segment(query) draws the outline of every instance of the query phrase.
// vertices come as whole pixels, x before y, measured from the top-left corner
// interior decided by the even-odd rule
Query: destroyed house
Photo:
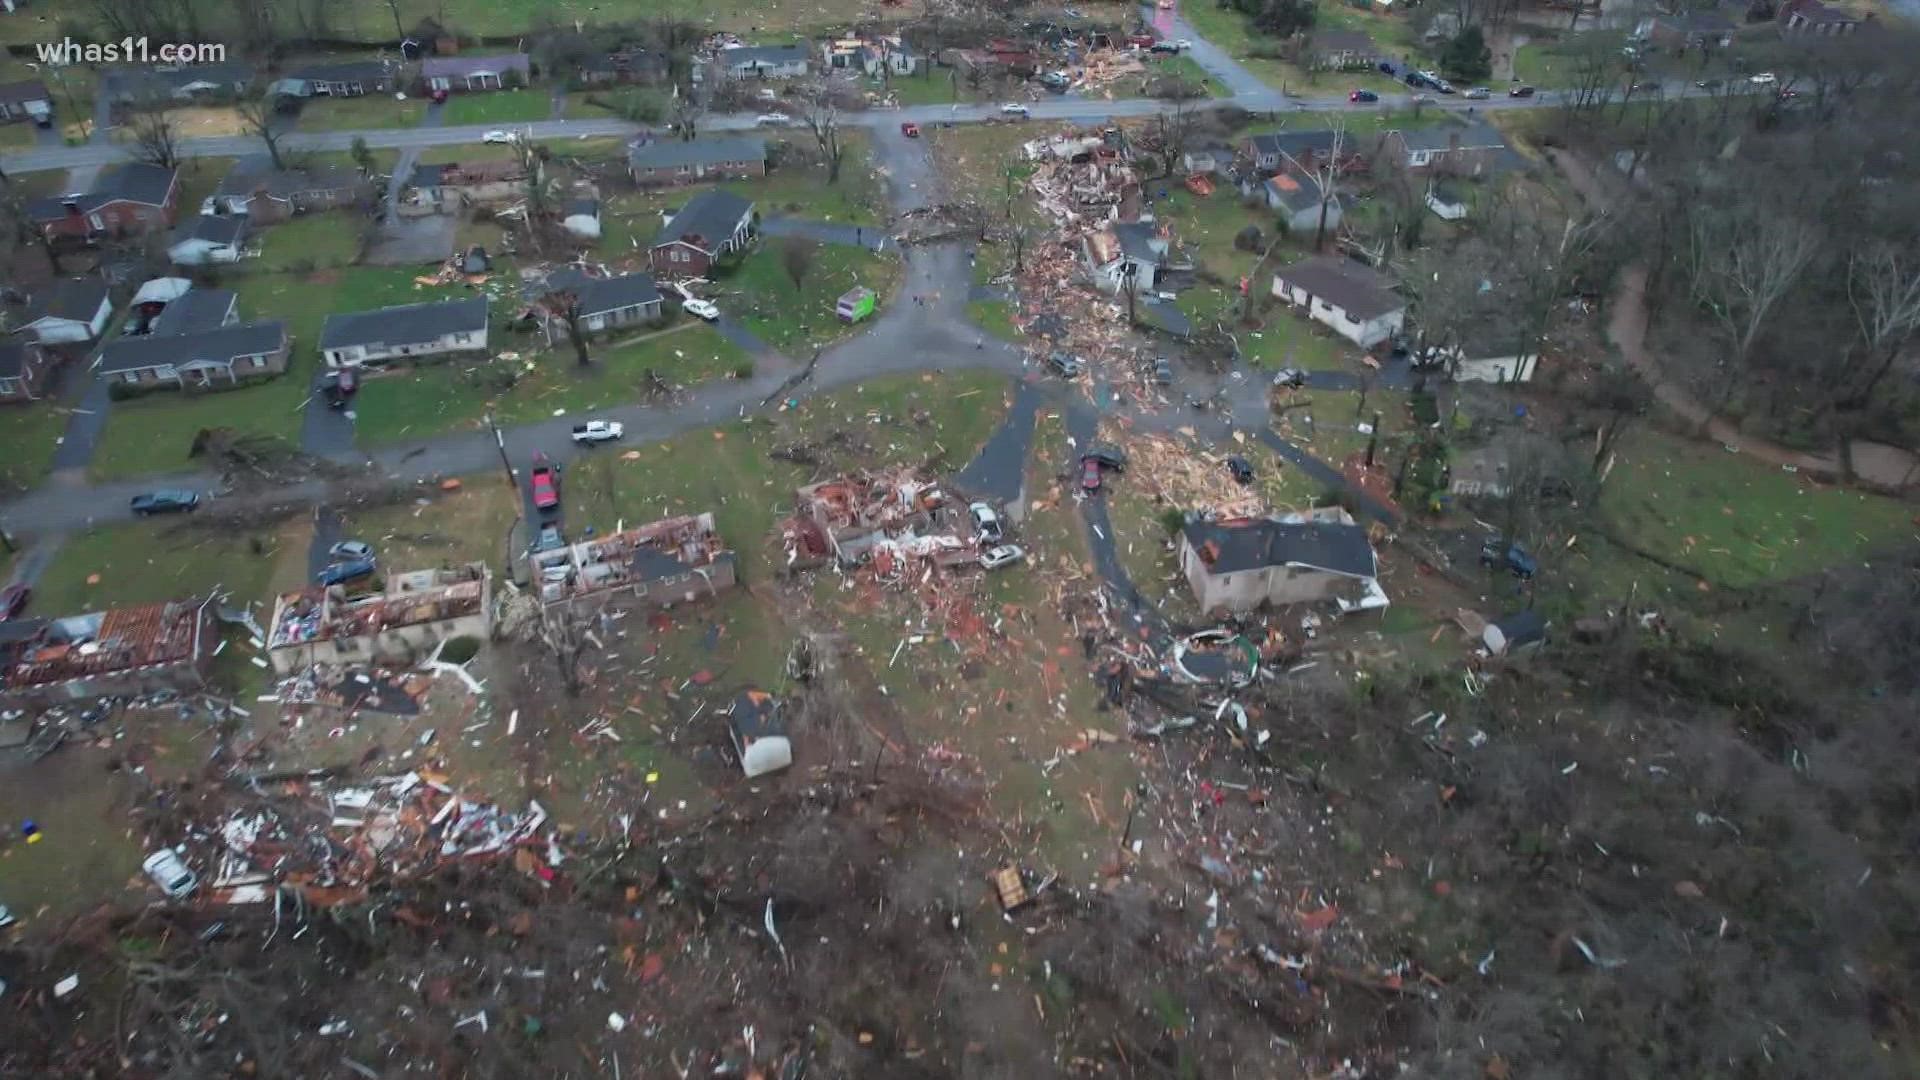
[[[737,695],[728,712],[728,731],[735,751],[745,775],[750,779],[787,768],[792,764],[792,750],[784,715],[784,702],[761,690],[748,688]]]
[[[282,676],[319,663],[414,663],[428,655],[443,641],[456,637],[488,638],[491,628],[491,575],[484,564],[477,562],[446,569],[425,569],[388,576],[384,590],[363,596],[349,596],[344,586],[310,587],[281,595],[275,603],[268,643],[268,658]]]
[[[1344,611],[1387,607],[1387,599],[1377,582],[1377,561],[1365,530],[1350,520],[1265,519],[1226,522],[1190,521],[1182,527],[1179,560],[1202,610],[1248,611],[1262,606],[1333,601]]]
[[[4,672],[0,672],[0,706],[39,708],[63,702],[110,695],[138,695],[166,689],[184,690],[201,687],[219,636],[213,613],[214,597],[163,602],[52,619],[32,620],[6,644]]]
[[[716,532],[712,513],[674,517],[598,538],[583,540],[534,554],[530,560],[540,601],[549,605],[585,599],[635,600],[649,607],[691,601],[732,587],[737,582],[736,558]]]
[[[796,489],[796,514],[783,526],[790,564],[803,559],[837,558],[843,565],[855,565],[872,555],[877,547],[902,541],[912,542],[935,529],[937,511],[945,505],[945,496],[938,484],[921,479],[912,469],[898,469],[876,474],[864,474],[820,482]]]
[[[410,203],[417,206],[448,207],[478,203],[523,199],[526,193],[527,170],[517,158],[493,161],[479,161],[460,164],[418,165],[409,176],[406,186]],[[536,178],[545,174],[537,160],[534,165]]]
[[[1105,292],[1118,293],[1129,289],[1135,293],[1152,291],[1157,288],[1161,269],[1169,264],[1170,242],[1152,223],[1114,223],[1104,229],[1089,233],[1083,240],[1083,249],[1089,271],[1096,286]]]
[[[282,220],[294,214],[357,206],[370,202],[374,192],[372,181],[355,169],[327,167],[268,171],[237,164],[223,179],[212,195],[202,202],[201,214],[245,214],[253,224]]]

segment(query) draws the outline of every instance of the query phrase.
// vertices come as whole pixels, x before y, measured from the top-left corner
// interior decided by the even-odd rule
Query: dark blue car
[[[326,567],[316,577],[322,586],[330,586],[342,584],[373,575],[377,566],[372,558],[363,558],[335,563]]]

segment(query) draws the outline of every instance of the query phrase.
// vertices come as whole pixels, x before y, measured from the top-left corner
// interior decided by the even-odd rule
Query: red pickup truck
[[[537,454],[530,475],[532,500],[536,509],[544,511],[556,509],[560,505],[557,471],[543,454]]]

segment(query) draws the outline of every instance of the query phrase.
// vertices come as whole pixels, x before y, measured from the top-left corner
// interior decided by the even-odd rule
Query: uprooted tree
[[[550,319],[560,322],[568,341],[574,350],[579,365],[583,367],[590,365],[588,336],[583,324],[584,314],[579,293],[569,289],[559,289],[548,293],[542,297],[540,307]]]

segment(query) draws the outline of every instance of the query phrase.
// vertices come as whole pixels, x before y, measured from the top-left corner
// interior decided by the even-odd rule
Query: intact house
[[[100,92],[115,107],[189,104],[204,101],[239,99],[247,93],[255,78],[255,70],[248,65],[236,63],[213,63],[178,66],[159,66],[143,68],[106,67],[100,82]]]
[[[401,67],[390,59],[337,63],[308,64],[290,70],[276,87],[299,97],[351,97],[395,92],[400,86]]]
[[[1154,224],[1145,222],[1121,222],[1087,234],[1082,243],[1083,253],[1093,284],[1103,291],[1116,294],[1128,289],[1136,293],[1153,291],[1158,287],[1160,272],[1171,265],[1170,242]]]
[[[491,634],[491,574],[483,562],[389,574],[381,592],[350,597],[343,586],[308,587],[281,595],[276,601],[267,642],[268,658],[277,674],[290,675],[316,664],[387,664],[406,667],[425,659],[444,641],[461,636],[486,641]]]
[[[1337,194],[1326,193],[1315,176],[1289,166],[1263,181],[1258,192],[1266,206],[1275,212],[1288,230],[1295,235],[1315,234],[1322,226],[1333,230],[1344,216],[1342,202]]]
[[[92,365],[97,377],[117,385],[215,389],[238,386],[243,381],[278,375],[286,370],[290,342],[283,323],[276,322],[230,325],[192,332],[125,337],[106,344]]]
[[[322,327],[319,346],[328,367],[336,368],[381,364],[394,359],[419,359],[485,351],[488,347],[488,301],[484,296],[464,299],[426,302],[358,312],[328,315]]]
[[[539,290],[534,306],[534,315],[541,325],[548,345],[564,338],[566,322],[565,309],[568,302],[558,297],[571,297],[582,331],[591,334],[611,329],[657,321],[663,317],[663,298],[651,278],[643,274],[628,274],[610,277],[598,277],[570,268],[552,273]]]
[[[1736,28],[1733,19],[1719,11],[1708,9],[1704,10],[1657,15],[1644,21],[1636,30],[1636,35],[1669,49],[1705,48],[1709,45],[1723,48],[1731,45]]]
[[[1230,147],[1218,144],[1184,150],[1182,156],[1182,168],[1185,175],[1211,175],[1229,170],[1235,162],[1235,151]]]
[[[1361,140],[1352,135],[1327,129],[1311,129],[1248,136],[1240,145],[1240,152],[1250,163],[1255,173],[1270,174],[1290,166],[1306,171],[1312,171],[1331,158],[1338,148],[1340,172],[1352,175],[1364,174],[1370,171],[1371,162]]]
[[[238,164],[225,175],[213,194],[202,201],[200,213],[244,215],[255,225],[279,221],[296,214],[370,205],[375,195],[373,182],[355,168],[339,167],[264,171]]]
[[[711,67],[720,78],[730,80],[759,79],[787,79],[803,77],[809,73],[809,50],[802,44],[771,46],[744,46],[722,49],[715,55]]]
[[[171,298],[148,319],[143,330],[146,334],[167,336],[200,333],[233,325],[239,322],[236,293],[228,290],[190,288]]]
[[[623,45],[621,48],[582,60],[576,70],[576,79],[587,85],[618,83],[656,84],[666,81],[669,75],[668,57],[663,53],[637,45]]]
[[[1403,329],[1407,302],[1392,290],[1390,280],[1370,269],[1342,256],[1322,255],[1302,260],[1278,270],[1273,281],[1271,293],[1365,350],[1398,334]]]
[[[38,80],[27,80],[0,84],[0,122],[32,121],[37,124],[45,125],[51,122],[52,110],[51,97],[44,83]]]
[[[628,162],[630,175],[638,186],[678,185],[706,180],[755,178],[766,175],[767,152],[764,140],[752,138],[717,138],[686,141],[636,142],[629,147]]]
[[[29,341],[0,342],[0,402],[15,403],[36,400],[42,396],[55,362],[38,343]]]
[[[43,345],[84,345],[99,339],[111,317],[112,307],[107,284],[97,279],[76,279],[59,281],[33,294],[22,322],[14,333],[31,335],[33,341]]]
[[[1510,163],[1512,155],[1499,131],[1483,121],[1464,125],[1446,124],[1408,131],[1394,130],[1386,136],[1386,147],[1401,166],[1410,169],[1443,169],[1456,175],[1477,176],[1497,171]]]
[[[1423,203],[1435,214],[1446,221],[1457,221],[1466,218],[1470,211],[1470,197],[1465,187],[1459,183],[1442,180],[1429,185]]]
[[[237,262],[242,256],[248,219],[245,215],[203,215],[182,224],[175,232],[167,249],[170,260],[179,266],[199,266]]]
[[[529,558],[539,600],[547,605],[572,604],[579,601],[610,602],[631,601],[645,607],[660,607],[702,599],[733,587],[737,583],[736,557],[717,533],[712,513],[673,517],[602,537],[583,540],[532,554]]]
[[[121,235],[163,228],[172,223],[179,195],[179,185],[176,170],[143,163],[127,163],[102,169],[88,191],[30,200],[27,204],[28,216],[48,238],[90,239],[102,235]]]
[[[750,688],[739,692],[728,710],[728,732],[745,777],[751,779],[787,768],[792,764],[792,748],[784,713],[784,702],[761,690]]]
[[[581,239],[590,240],[598,239],[602,232],[601,204],[594,198],[578,198],[567,201],[563,208],[561,223],[563,229],[571,235]]]
[[[751,244],[757,232],[758,218],[752,202],[730,192],[716,190],[703,192],[688,201],[653,239],[649,252],[649,261],[656,275],[679,279],[705,276],[709,269],[723,257],[743,251]]]
[[[1788,0],[1775,15],[1775,21],[1783,33],[1835,36],[1851,33],[1858,29],[1861,19],[1842,9],[1818,0]]]
[[[1340,511],[1328,514],[1232,521],[1188,521],[1182,528],[1178,561],[1202,610],[1244,612],[1266,605],[1332,602],[1345,612],[1384,608],[1389,603],[1377,580],[1377,560],[1365,530]]]
[[[220,637],[214,613],[215,596],[200,599],[183,599],[57,618],[16,620],[0,624],[8,629],[0,648],[0,708],[37,708],[105,696],[136,696],[164,690],[186,691],[203,687]]]
[[[1369,36],[1361,31],[1335,30],[1314,30],[1305,49],[1305,55],[1311,68],[1321,70],[1371,69],[1381,58],[1381,53]]]
[[[530,57],[523,52],[490,56],[465,56],[431,57],[421,62],[421,79],[428,91],[486,91],[527,85],[531,77]]]

